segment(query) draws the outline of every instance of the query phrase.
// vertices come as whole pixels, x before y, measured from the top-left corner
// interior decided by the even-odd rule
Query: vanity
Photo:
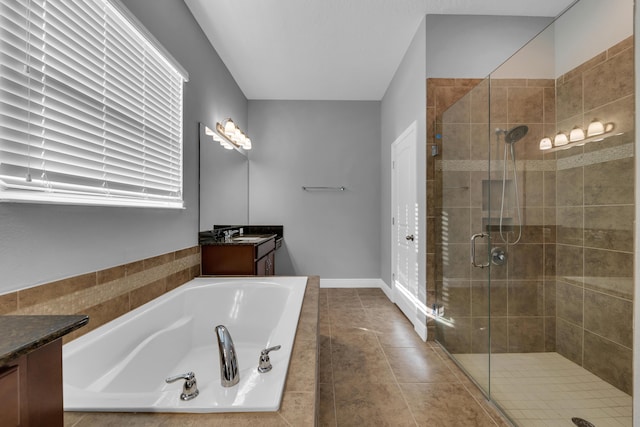
[[[204,231],[199,233],[199,242],[201,246],[201,257],[202,275],[231,275],[254,276],[270,276],[275,274],[275,252],[282,244],[282,226],[214,226],[213,231]]]
[[[0,316],[0,333],[2,337],[0,341],[0,413],[2,418],[0,424],[8,426],[64,426],[62,375],[62,337],[88,323],[88,315],[25,315],[23,316]]]

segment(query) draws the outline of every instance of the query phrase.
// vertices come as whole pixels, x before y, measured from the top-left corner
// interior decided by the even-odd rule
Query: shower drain
[[[578,417],[574,417],[571,419],[574,424],[579,427],[595,427],[595,425],[590,422]]]

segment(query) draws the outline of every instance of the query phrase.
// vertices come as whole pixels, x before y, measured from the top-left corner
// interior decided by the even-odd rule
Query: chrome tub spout
[[[239,382],[239,372],[236,351],[230,334],[227,328],[221,324],[215,327],[220,359],[220,363],[221,385],[224,387],[231,387],[235,385]]]

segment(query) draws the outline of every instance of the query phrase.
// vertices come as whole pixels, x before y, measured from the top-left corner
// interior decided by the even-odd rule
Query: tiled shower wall
[[[437,302],[436,288],[437,256],[438,225],[441,212],[440,205],[442,183],[441,175],[436,174],[436,156],[431,156],[431,147],[437,147],[438,153],[442,153],[443,148],[441,136],[442,128],[442,113],[464,96],[482,80],[476,79],[457,79],[429,78],[427,82],[427,142],[426,172],[427,206],[427,240],[426,244],[427,294],[427,305],[431,306]],[[429,340],[435,340],[436,334],[436,321],[430,317],[427,323]]]
[[[487,186],[493,186],[492,205],[499,204],[500,190],[491,181],[501,181],[503,142],[494,136],[493,128],[507,129],[524,123],[530,128],[527,136],[515,144],[524,227],[522,240],[515,246],[502,245],[507,251],[508,265],[492,269],[491,316],[491,343],[493,352],[556,351],[626,392],[631,393],[633,282],[634,142],[634,79],[633,39],[629,38],[555,80],[491,80],[491,130],[485,129],[488,83],[468,80],[427,79],[427,191],[429,239],[427,243],[428,303],[442,303],[446,318],[455,318],[454,327],[430,321],[430,330],[452,353],[487,352],[487,294],[486,272],[469,268],[469,235],[486,230],[486,220],[481,224],[476,218],[496,217],[498,212],[483,212],[481,196]],[[539,138],[555,135],[556,129],[567,132],[575,126],[586,127],[592,119],[615,123],[613,137],[551,154],[538,151]],[[493,173],[490,180],[481,164],[486,162],[488,139],[490,138]],[[430,157],[430,145],[439,145],[439,157]],[[501,242],[493,228],[492,242]]]
[[[622,134],[557,153],[556,207],[557,237],[556,271],[557,287],[557,352],[630,394],[632,389],[633,243],[634,197],[634,65],[633,38],[631,37],[556,79],[558,129],[566,132],[575,126],[585,127],[594,119],[615,124],[613,134]]]
[[[437,337],[452,353],[484,353],[488,352],[489,324],[491,320],[491,347],[493,352],[555,351],[555,282],[545,276],[544,259],[546,244],[555,237],[551,227],[545,227],[544,194],[545,166],[537,143],[546,133],[555,129],[555,93],[553,80],[527,79],[491,79],[490,98],[488,80],[483,81],[442,114],[442,152],[435,162],[437,188],[441,190],[441,195],[435,199],[436,219],[436,286],[445,317],[453,319],[452,325],[438,323]],[[509,129],[526,123],[529,130],[525,137],[514,145],[518,166],[518,183],[523,226],[522,237],[517,245],[512,245],[519,231],[507,225],[518,221],[513,196],[513,167],[509,159],[509,176],[503,235],[511,245],[503,242],[497,228],[501,205],[504,143],[504,136],[495,132],[496,128]],[[489,285],[486,269],[472,268],[469,262],[470,235],[482,232],[491,232],[491,246],[504,248],[508,262],[502,266],[491,265],[491,318],[489,318]],[[477,244],[478,259],[487,260],[486,241],[481,239]],[[491,176],[487,171],[491,153]],[[489,98],[491,103],[491,117],[489,121]]]
[[[87,314],[90,318],[88,325],[64,337],[65,342],[72,340],[187,282],[200,274],[200,252],[197,246],[99,271],[81,275],[6,294],[0,296],[0,315]]]

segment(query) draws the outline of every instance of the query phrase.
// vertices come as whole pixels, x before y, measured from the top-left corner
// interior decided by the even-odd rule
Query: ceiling
[[[327,100],[381,100],[421,21],[426,14],[556,16],[575,0],[184,0],[202,29],[248,99]]]

